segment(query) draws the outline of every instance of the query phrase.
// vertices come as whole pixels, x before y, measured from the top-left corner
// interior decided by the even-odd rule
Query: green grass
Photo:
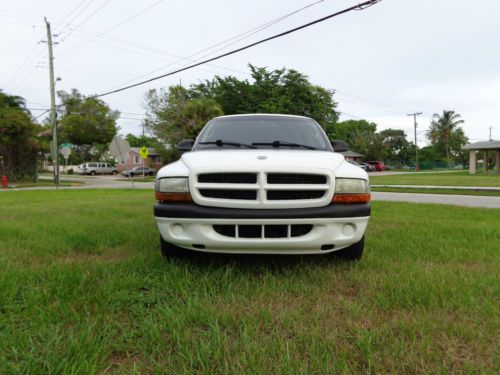
[[[385,184],[392,185],[421,185],[444,186],[477,186],[500,187],[500,174],[481,174],[471,175],[466,171],[459,172],[414,173],[376,176],[378,175],[370,175],[370,183],[374,185],[381,185]]]
[[[366,254],[358,264],[339,263],[329,256],[295,257],[249,257],[213,256],[164,261],[160,255],[157,231],[152,213],[152,192],[83,190],[4,192],[0,197],[0,373],[59,373],[63,374],[118,373],[293,374],[312,373],[498,373],[500,369],[499,353],[500,241],[500,210],[383,202],[375,202],[366,240]]]
[[[461,195],[488,196],[500,196],[500,191],[477,190],[463,189],[447,189],[441,188],[437,189],[421,188],[410,188],[388,187],[372,187],[370,191],[377,192],[386,192],[409,193],[436,194]]]

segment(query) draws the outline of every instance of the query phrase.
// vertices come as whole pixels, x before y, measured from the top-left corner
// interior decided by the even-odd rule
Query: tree
[[[190,98],[188,90],[181,86],[171,86],[167,89],[162,88],[158,90],[154,89],[150,90],[146,95],[145,106],[146,104],[146,114],[145,125],[148,129],[160,142],[155,148],[161,153],[165,160],[171,160],[178,156],[176,150],[172,145],[176,145],[181,139],[188,138],[195,138],[205,123],[212,118],[223,114],[221,107],[214,99],[206,97]]]
[[[23,98],[17,96],[13,96],[0,92],[0,169],[13,180],[36,180],[36,155],[40,146],[35,138],[36,126],[32,121],[29,114],[25,107]]]
[[[385,160],[389,163],[395,163],[400,165],[404,165],[408,163],[411,159],[414,154],[414,149],[411,144],[407,139],[404,130],[393,129],[389,128],[382,131],[378,133],[381,138],[385,152],[384,160]]]
[[[329,132],[338,119],[338,114],[335,110],[336,104],[333,100],[332,93],[322,87],[311,84],[306,76],[294,70],[280,69],[270,71],[265,68],[260,68],[250,65],[253,82],[246,80],[240,80],[231,76],[222,78],[217,75],[214,79],[185,88],[181,86],[173,86],[156,90],[151,90],[146,94],[145,105],[147,110],[145,124],[152,134],[164,143],[169,145],[173,145],[183,138],[195,138],[207,121],[214,117],[224,114],[228,115],[250,113],[277,113],[301,115],[313,118]],[[172,152],[170,158],[176,155]]]
[[[365,120],[345,120],[347,121],[340,122],[336,124],[330,134],[331,138],[344,140],[348,145],[350,150],[364,154],[366,159],[383,159],[382,154],[384,150],[376,145],[380,143],[376,138],[376,132],[377,124],[369,122]]]
[[[132,134],[128,133],[125,138],[129,143],[130,147],[140,147],[144,146],[149,147],[155,147],[156,142],[156,138],[150,137],[144,135],[136,136]]]
[[[26,107],[26,103],[25,99],[19,96],[10,95],[3,93],[0,89],[0,108],[4,108],[15,109],[21,110],[28,114],[30,114]]]
[[[58,108],[59,125],[60,133],[60,143],[67,142],[80,146],[80,150],[88,153],[93,148],[102,150],[104,145],[108,144],[117,132],[116,120],[119,115],[119,111],[114,111],[104,102],[100,99],[96,98],[88,98],[83,95],[77,90],[73,89],[70,93],[63,91],[58,91],[58,96],[62,104]]]
[[[333,100],[332,95],[329,91],[319,86],[310,83],[307,76],[295,70],[286,68],[269,71],[265,68],[256,67],[249,64],[253,81],[241,80],[231,76],[222,78],[217,76],[211,81],[191,86],[189,94],[192,97],[207,97],[212,98],[221,106],[224,113],[228,115],[232,114],[255,113],[277,113],[301,115],[313,118],[326,129],[332,126],[338,119],[338,114],[335,110],[336,104]]]
[[[445,155],[449,168],[450,166],[452,156],[457,156],[461,151],[462,146],[468,141],[462,129],[457,126],[465,122],[460,118],[461,116],[452,111],[443,110],[442,116],[434,113],[430,128],[427,133],[427,137],[433,145]]]

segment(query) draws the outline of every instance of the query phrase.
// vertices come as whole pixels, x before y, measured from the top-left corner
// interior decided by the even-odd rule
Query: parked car
[[[364,166],[364,170],[368,172],[372,172],[375,171],[375,167],[373,165],[366,163],[361,163],[362,166]]]
[[[366,170],[366,166],[362,164],[360,164],[353,160],[348,160],[346,161],[353,165],[354,165],[364,170]]]
[[[127,170],[121,172],[122,175],[127,177],[142,176],[142,175],[147,176],[152,176],[157,172],[153,169],[148,167],[134,167],[133,169]]]
[[[118,172],[117,168],[109,163],[99,162],[87,162],[89,163],[80,164],[78,167],[77,173],[83,175],[109,174],[117,174]]]
[[[368,176],[365,171],[347,162],[340,153],[349,149],[343,141],[330,141],[318,123],[307,117],[286,115],[248,114],[216,117],[206,124],[196,140],[183,140],[178,145],[178,150],[184,152],[179,160],[165,166],[157,174],[155,185],[156,204],[154,214],[160,234],[161,251],[165,257],[181,255],[189,250],[222,253],[282,254],[335,254],[345,259],[356,260],[361,258],[364,247],[364,237],[371,210]]]
[[[385,165],[382,161],[366,161],[365,163],[372,165],[375,169],[375,171],[382,171],[387,170],[387,169]]]

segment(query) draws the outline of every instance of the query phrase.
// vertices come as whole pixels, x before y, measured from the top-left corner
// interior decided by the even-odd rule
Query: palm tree
[[[455,113],[455,111],[449,111],[443,110],[442,115],[434,114],[430,129],[427,133],[428,138],[430,139],[432,143],[442,142],[444,144],[448,166],[450,168],[450,140],[452,135],[457,129],[458,125],[464,123],[464,120],[462,120],[460,115]]]

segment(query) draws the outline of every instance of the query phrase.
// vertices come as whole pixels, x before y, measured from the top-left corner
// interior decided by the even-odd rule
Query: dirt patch
[[[81,251],[76,250],[69,254],[56,258],[56,262],[65,264],[80,263],[94,262],[98,261],[107,263],[118,262],[126,259],[130,257],[130,253],[123,249],[114,249],[101,253],[92,253]]]

